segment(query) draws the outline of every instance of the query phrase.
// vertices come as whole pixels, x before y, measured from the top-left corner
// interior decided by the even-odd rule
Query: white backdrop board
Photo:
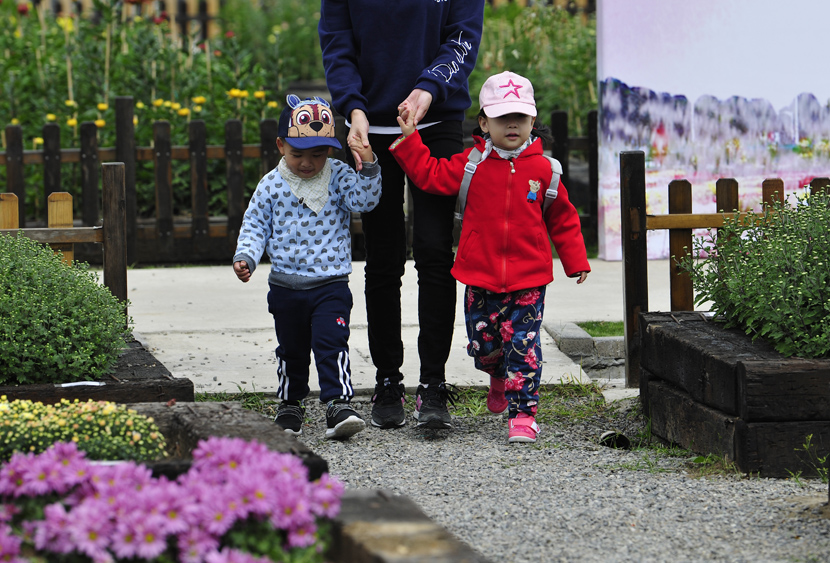
[[[720,178],[734,178],[739,182],[742,209],[760,209],[761,185],[765,178],[783,178],[787,194],[798,192],[814,177],[830,175],[830,80],[825,53],[827,49],[822,24],[830,20],[830,1],[808,0],[787,3],[776,0],[598,0],[597,11],[598,89],[600,93],[599,155],[599,258],[621,260],[619,172],[619,152],[642,149],[646,155],[648,213],[666,213],[669,181],[687,178],[693,185],[693,213],[714,213],[715,181]],[[649,258],[665,258],[668,254],[668,233],[649,232]]]

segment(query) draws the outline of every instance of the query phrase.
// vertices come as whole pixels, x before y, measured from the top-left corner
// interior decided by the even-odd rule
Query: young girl
[[[584,282],[590,270],[577,211],[568,199],[567,191],[556,174],[557,192],[548,208],[544,207],[545,193],[554,175],[551,161],[543,155],[542,131],[534,127],[536,111],[532,85],[527,79],[511,72],[505,72],[489,78],[482,87],[479,98],[481,110],[478,119],[482,137],[475,137],[475,149],[481,152],[481,159],[470,181],[459,244],[452,272],[455,278],[466,285],[464,307],[468,339],[468,352],[475,360],[476,368],[489,374],[491,383],[487,398],[488,409],[496,414],[508,411],[508,442],[535,442],[539,429],[535,421],[542,364],[540,341],[546,284],[553,280],[551,242],[555,247],[567,276],[577,278],[578,285]],[[459,194],[471,148],[447,160],[433,158],[421,141],[412,110],[404,106],[398,119],[403,134],[389,149],[415,185],[427,192],[451,196]]]

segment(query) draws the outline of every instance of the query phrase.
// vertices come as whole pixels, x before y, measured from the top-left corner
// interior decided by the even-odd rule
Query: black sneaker
[[[403,405],[405,401],[405,388],[403,384],[399,383],[392,383],[387,378],[384,382],[376,384],[375,393],[372,399],[372,425],[382,429],[389,429],[404,426],[406,421],[406,417]]]
[[[305,415],[305,408],[301,401],[282,401],[278,407],[275,419],[275,423],[282,427],[286,433],[297,436],[302,434],[302,427]]]
[[[454,404],[458,396],[453,390],[449,389],[445,382],[431,384],[427,387],[419,385],[417,389],[414,417],[418,422],[415,427],[424,427],[434,429],[447,429],[452,428],[451,416],[448,411],[447,402]]]
[[[359,432],[365,428],[365,423],[359,415],[353,410],[348,402],[329,402],[326,414],[327,429],[325,433],[326,439],[346,439]]]

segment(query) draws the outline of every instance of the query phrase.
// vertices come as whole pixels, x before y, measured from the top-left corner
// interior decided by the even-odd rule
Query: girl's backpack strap
[[[458,221],[462,220],[464,211],[466,204],[466,200],[472,177],[475,172],[477,167],[481,160],[482,153],[479,149],[474,147],[468,155],[468,162],[465,164],[464,175],[462,179],[458,196],[455,217]]]
[[[558,195],[558,185],[563,171],[560,161],[546,155],[544,156],[550,161],[552,173],[551,181],[546,191],[543,206],[543,215],[545,214],[552,203]]]

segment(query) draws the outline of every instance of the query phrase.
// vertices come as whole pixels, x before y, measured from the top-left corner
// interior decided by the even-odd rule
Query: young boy
[[[349,149],[359,152],[364,164],[359,174],[342,162],[328,158],[331,147],[342,148],[336,137],[333,115],[326,101],[319,98],[302,100],[291,94],[280,117],[277,144],[282,157],[277,167],[261,179],[245,213],[234,257],[233,271],[242,282],[248,282],[265,250],[271,261],[268,299],[269,311],[274,317],[278,345],[276,349],[279,405],[275,422],[291,435],[301,435],[304,418],[303,400],[308,396],[310,354],[313,350],[319,378],[321,402],[327,403],[327,439],[345,439],[364,429],[365,423],[349,404],[353,395],[349,359],[349,322],[352,300],[347,278],[351,271],[351,243],[349,231],[351,212],[369,212],[379,203],[381,192],[380,169],[371,148],[358,143]]]

